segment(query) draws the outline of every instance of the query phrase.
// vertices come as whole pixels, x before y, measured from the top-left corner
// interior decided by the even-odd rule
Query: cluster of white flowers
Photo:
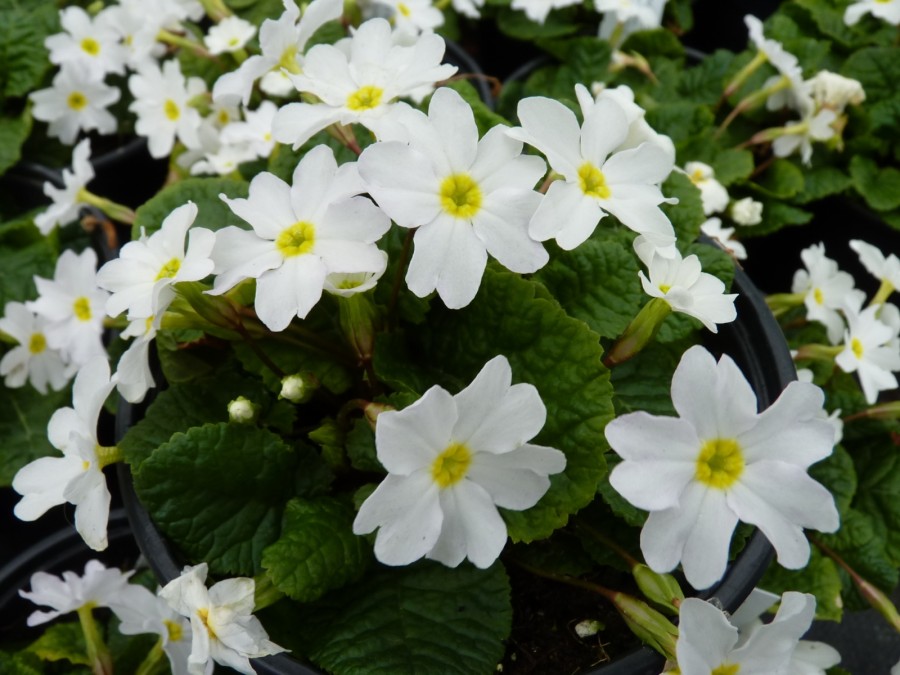
[[[863,265],[882,285],[865,309],[865,292],[855,288],[855,281],[851,275],[839,269],[837,263],[825,255],[824,244],[813,245],[800,253],[805,267],[795,273],[792,290],[805,306],[807,319],[823,324],[826,328],[829,342],[836,347],[826,352],[844,372],[857,374],[867,402],[873,405],[881,392],[895,389],[899,386],[895,373],[900,371],[900,308],[886,300],[900,285],[900,259],[893,253],[886,256],[876,247],[859,240],[851,240],[850,245],[858,254]]]
[[[249,660],[286,651],[271,641],[257,618],[253,616],[255,584],[253,579],[241,577],[220,581],[210,588],[206,587],[207,568],[205,564],[185,568],[181,576],[173,580],[155,594],[143,586],[127,582],[132,573],[106,567],[95,559],[86,564],[82,577],[69,570],[59,577],[41,571],[31,577],[31,591],[19,591],[22,597],[52,611],[35,611],[28,618],[28,626],[40,625],[70,612],[89,613],[95,608],[110,608],[120,621],[119,630],[126,635],[155,634],[170,663],[173,675],[210,675],[216,662],[246,675],[256,675]]]

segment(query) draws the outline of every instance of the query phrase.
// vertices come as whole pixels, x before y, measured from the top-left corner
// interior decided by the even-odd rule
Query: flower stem
[[[113,671],[111,655],[101,635],[92,613],[93,604],[89,603],[77,609],[77,613],[87,647],[87,655],[93,675],[111,675]]]
[[[797,351],[794,357],[795,361],[804,359],[831,362],[839,354],[844,350],[842,345],[832,346],[817,344],[808,344],[800,347]]]
[[[135,675],[152,675],[163,658],[165,654],[163,647],[163,638],[160,638],[154,645],[145,658],[141,663],[135,673]]]
[[[232,15],[231,10],[226,6],[222,0],[200,0],[200,4],[202,5],[207,16],[215,22],[218,22]]]
[[[388,310],[388,316],[391,320],[395,317],[395,313],[403,278],[409,259],[415,230],[411,229],[407,231],[396,267]]]
[[[844,422],[856,421],[865,419],[882,420],[893,420],[900,419],[900,401],[895,401],[877,405],[867,409],[843,418]]]
[[[876,293],[871,300],[869,304],[870,306],[879,305],[883,305],[896,289],[889,279],[883,279]]]
[[[779,80],[772,85],[749,95],[739,102],[717,129],[713,138],[718,138],[736,118],[744,112],[753,108],[765,102],[769,96],[790,86],[790,81],[786,76],[782,76]]]
[[[76,197],[78,201],[95,207],[99,209],[112,219],[129,225],[133,224],[135,217],[135,212],[130,208],[94,194],[83,188],[78,193]]]
[[[604,365],[611,368],[637,355],[655,336],[664,320],[672,311],[671,307],[663,298],[652,298],[639,312],[626,329],[624,333],[616,340],[603,360]]]
[[[99,465],[101,469],[109,465],[124,461],[124,452],[117,446],[103,446],[97,445],[95,449],[98,459]]]
[[[193,52],[203,58],[211,59],[215,58],[211,53],[198,42],[189,39],[164,29],[159,31],[156,37],[158,41],[186,49]]]
[[[748,78],[761,66],[767,61],[766,55],[758,51],[751,61],[741,69],[726,87],[721,97],[720,101],[726,99],[739,89]]]
[[[273,582],[266,573],[262,573],[254,578],[255,585],[254,596],[254,611],[258,611],[273,604],[283,598],[285,594],[274,586]]]
[[[765,299],[766,303],[770,310],[776,318],[794,308],[804,304],[805,296],[803,293],[780,293],[768,295]]]

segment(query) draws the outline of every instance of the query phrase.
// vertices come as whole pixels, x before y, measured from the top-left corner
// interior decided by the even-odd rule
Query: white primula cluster
[[[819,322],[826,326],[828,341],[835,347],[825,350],[843,371],[857,374],[864,394],[869,405],[876,402],[880,393],[898,388],[896,372],[900,371],[900,308],[886,300],[900,285],[900,261],[895,254],[884,255],[878,248],[859,240],[852,240],[850,244],[867,270],[882,283],[878,291],[865,308],[866,295],[856,287],[852,275],[838,269],[837,263],[826,256],[822,243],[806,249],[800,254],[806,268],[795,272],[792,292],[802,298],[808,320]],[[808,348],[801,351],[801,357],[814,353]]]
[[[31,577],[31,591],[19,591],[22,597],[51,611],[35,611],[28,618],[29,627],[45,623],[65,614],[77,612],[82,623],[93,621],[91,612],[95,608],[109,608],[120,622],[118,630],[125,635],[149,634],[158,636],[158,646],[167,656],[173,675],[209,675],[217,663],[248,675],[256,674],[249,660],[285,651],[271,641],[259,621],[253,616],[255,584],[253,579],[243,577],[221,580],[210,588],[206,587],[206,564],[185,568],[183,574],[155,593],[142,586],[127,582],[132,573],[106,567],[96,559],[86,564],[83,576],[67,570],[59,577],[39,571]],[[91,664],[101,672],[107,672],[98,664]]]
[[[648,565],[657,572],[669,572],[680,563],[688,582],[697,589],[708,588],[722,578],[726,568],[732,535],[739,520],[754,525],[764,533],[776,550],[779,563],[796,570],[807,564],[810,553],[804,527],[832,533],[839,527],[839,516],[831,493],[807,474],[808,467],[830,455],[834,444],[834,429],[822,416],[824,396],[818,386],[792,381],[770,408],[757,413],[757,399],[749,383],[731,358],[723,355],[718,361],[704,348],[696,345],[685,352],[672,378],[672,402],[678,417],[655,416],[645,412],[628,413],[613,420],[606,428],[606,439],[623,460],[610,474],[610,484],[634,506],[651,512],[641,532],[641,549]]]

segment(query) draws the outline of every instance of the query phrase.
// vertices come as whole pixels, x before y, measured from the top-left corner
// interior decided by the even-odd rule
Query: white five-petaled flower
[[[586,111],[584,124],[580,127],[573,112],[558,101],[543,97],[529,97],[518,102],[518,116],[522,126],[508,131],[510,135],[535,147],[546,156],[552,169],[563,178],[552,183],[530,222],[529,234],[540,242],[553,238],[564,250],[574,249],[589,237],[600,220],[609,212],[631,229],[643,235],[664,255],[674,255],[675,234],[671,222],[658,206],[665,201],[659,186],[673,169],[672,157],[657,144],[645,142],[634,148],[616,152],[628,136],[630,127],[627,116],[620,105],[612,98],[602,98]]]
[[[98,417],[104,402],[114,386],[105,357],[97,357],[78,372],[73,388],[73,407],[60,408],[51,417],[47,430],[49,442],[63,453],[63,457],[43,457],[33,461],[18,471],[12,482],[13,489],[24,497],[14,507],[14,514],[23,521],[35,521],[50,508],[67,502],[75,505],[75,528],[93,550],[104,550],[107,546],[107,525],[109,512],[110,496],[102,469],[103,461],[96,433]]]
[[[739,241],[733,238],[734,228],[723,227],[721,218],[716,217],[711,217],[701,224],[701,232],[715,241],[737,260],[743,260],[747,258],[747,251],[743,244]]]
[[[832,125],[837,118],[837,114],[833,110],[826,108],[814,112],[811,106],[802,119],[793,121],[784,126],[781,134],[775,138],[772,144],[773,154],[778,157],[787,157],[799,150],[802,162],[807,165],[810,163],[813,150],[812,145],[814,141],[824,142],[833,138],[836,132]]]
[[[896,25],[900,24],[900,0],[860,0],[846,8],[844,15],[844,22],[848,25],[855,25],[866,14],[870,14],[891,24]]]
[[[900,347],[897,340],[897,331],[900,325],[892,325],[880,319],[879,315],[883,307],[893,307],[893,305],[872,305],[862,310],[859,302],[842,307],[848,324],[843,343],[844,348],[835,358],[836,363],[845,373],[857,372],[861,386],[867,401],[870,405],[875,403],[880,392],[898,388],[898,381],[893,372],[900,371]],[[896,318],[895,311],[890,313]]]
[[[826,256],[824,244],[820,243],[804,249],[800,254],[805,267],[795,271],[792,286],[792,293],[804,293],[804,302],[807,312],[807,319],[819,322],[826,326],[828,339],[832,345],[840,342],[845,330],[845,322],[839,311],[846,304],[860,306],[864,300],[864,293],[854,287],[855,282],[851,275],[838,269],[837,263]]]
[[[641,548],[648,565],[658,572],[668,572],[681,562],[687,580],[698,590],[715,584],[725,572],[732,534],[739,520],[756,525],[771,542],[782,565],[794,570],[803,567],[809,559],[809,545],[802,528],[831,532],[839,527],[839,516],[831,492],[807,475],[808,466],[832,454],[834,434],[831,425],[820,417],[824,399],[822,391],[813,385],[792,381],[773,404],[758,414],[756,395],[732,359],[726,355],[718,361],[704,348],[696,345],[685,352],[672,379],[672,400],[679,417],[656,416],[640,411],[616,418],[606,428],[606,438],[623,460],[610,474],[610,484],[633,505],[651,512],[641,533]]]
[[[99,81],[108,73],[123,74],[127,55],[126,49],[119,41],[119,35],[110,24],[103,11],[93,19],[82,7],[70,6],[60,10],[60,23],[65,32],[52,35],[45,39],[45,45],[49,52],[49,62],[62,66],[68,66],[74,63],[83,64],[89,71],[94,80]]]
[[[374,12],[385,9],[390,12],[390,20],[394,27],[395,32],[402,36],[406,40],[414,41],[417,36],[425,32],[432,32],[444,23],[444,16],[441,10],[435,7],[432,0],[372,0],[367,6]]]
[[[172,296],[168,293],[161,294],[161,288],[180,282],[201,280],[211,273],[214,265],[210,256],[215,240],[214,232],[203,228],[191,228],[198,211],[197,206],[190,201],[171,212],[163,221],[159,230],[148,236],[142,232],[141,238],[123,245],[118,257],[105,263],[96,276],[98,286],[112,293],[106,303],[106,312],[113,317],[127,311],[129,319],[145,318],[162,313]]]
[[[447,306],[454,309],[468,305],[477,294],[489,253],[507,268],[520,273],[532,273],[547,263],[548,255],[542,246],[530,238],[527,231],[528,222],[541,198],[532,188],[545,172],[545,164],[539,157],[522,155],[522,143],[506,135],[504,126],[493,127],[479,142],[473,111],[455,90],[440,87],[431,100],[428,115],[407,108],[396,136],[390,135],[391,140],[368,146],[359,159],[360,173],[367,183],[369,192],[384,211],[401,227],[416,228],[414,253],[405,278],[414,293],[422,298],[436,289]]]
[[[272,101],[263,101],[257,109],[244,111],[245,120],[231,122],[222,129],[220,139],[223,145],[231,145],[244,146],[256,157],[268,157],[274,148],[275,142],[272,132],[273,121],[278,108]]]
[[[608,87],[601,83],[593,83],[590,91],[580,83],[575,86],[576,95],[583,116],[587,118],[596,101],[608,98],[619,104],[625,114],[628,125],[628,132],[625,139],[620,145],[613,149],[614,152],[635,148],[645,142],[653,143],[666,153],[674,167],[676,151],[671,138],[654,130],[645,119],[646,111],[636,103],[634,91],[627,85],[619,85],[615,87]]]
[[[368,198],[359,196],[367,190],[354,162],[338,166],[330,148],[323,145],[312,149],[296,166],[292,186],[264,171],[251,181],[248,198],[231,199],[220,195],[232,211],[251,225],[252,231],[233,226],[217,231],[213,254],[216,277],[212,294],[221,294],[245,279],[257,278],[255,308],[260,319],[270,330],[283,331],[294,317],[304,318],[320,298],[327,275],[333,273],[384,273],[388,256],[374,244],[390,228],[390,220]]]
[[[535,505],[551,486],[548,476],[565,470],[566,458],[559,450],[529,443],[545,424],[546,410],[535,387],[526,383],[512,384],[512,371],[506,358],[498,355],[486,364],[470,385],[454,396],[439,386],[431,387],[417,402],[402,410],[381,413],[376,423],[376,445],[379,460],[388,471],[388,476],[364,502],[354,522],[353,531],[359,535],[377,530],[375,556],[386,565],[407,565],[425,556],[454,568],[466,558],[480,568],[487,568],[499,557],[507,538],[507,528],[496,507],[522,511]]]
[[[704,214],[708,216],[725,210],[729,202],[729,196],[725,187],[715,179],[715,173],[712,167],[702,162],[694,161],[686,164],[684,168],[685,173],[691,181],[700,191]]]
[[[57,261],[53,280],[35,276],[34,281],[39,295],[38,299],[25,303],[29,309],[47,320],[45,332],[49,346],[60,351],[65,359],[80,367],[97,354],[105,354],[101,339],[103,330],[104,308],[108,294],[96,285],[97,255],[92,249],[86,249],[79,255],[68,249],[61,254]]]
[[[139,135],[147,137],[149,150],[153,157],[164,157],[171,153],[176,137],[188,148],[197,147],[200,143],[198,135],[201,119],[199,111],[190,105],[191,99],[205,92],[205,85],[199,77],[191,77],[186,80],[176,58],[164,62],[161,69],[152,61],[130,77],[128,83],[135,100],[128,107],[138,116],[135,129]]]
[[[246,675],[256,675],[248,660],[286,651],[269,640],[267,633],[257,618],[253,616],[255,583],[252,578],[241,577],[224,580],[206,588],[207,564],[202,563],[192,567],[185,567],[180,577],[172,580],[158,594],[179,614],[190,619],[192,638],[191,652],[188,658],[188,672],[192,675],[203,675],[211,672],[213,662],[226,666]]]
[[[713,275],[703,272],[698,256],[692,254],[683,259],[677,251],[672,258],[663,257],[642,237],[637,237],[634,245],[637,255],[648,268],[648,276],[639,270],[640,281],[645,292],[652,297],[664,300],[673,310],[697,318],[710,332],[717,333],[717,324],[733,322],[736,317],[735,300],[738,294],[725,294],[725,284]]]
[[[0,360],[0,376],[4,377],[4,384],[10,388],[22,387],[27,380],[39,393],[46,394],[48,385],[55,391],[62,390],[74,373],[74,368],[69,366],[58,351],[49,347],[45,333],[46,320],[30,312],[22,302],[8,302],[5,306],[3,315],[0,319],[0,330],[18,341],[19,345],[9,350]]]
[[[247,21],[236,16],[229,16],[210,28],[204,40],[205,44],[212,54],[219,54],[236,51],[243,48],[246,44],[256,33],[256,27]]]
[[[66,224],[73,221],[78,217],[80,209],[86,204],[81,199],[82,192],[95,175],[93,167],[89,160],[91,152],[90,139],[84,139],[75,146],[72,157],[72,170],[64,169],[62,175],[64,187],[59,188],[49,182],[45,182],[43,188],[45,195],[51,198],[52,204],[44,211],[34,216],[34,221],[40,232],[45,235],[49,234],[56,226]]]
[[[378,137],[382,127],[398,109],[398,98],[411,95],[421,88],[449,78],[458,71],[456,66],[441,63],[445,50],[444,38],[434,33],[423,33],[409,46],[396,43],[389,22],[381,18],[374,18],[362,23],[353,36],[334,45],[322,44],[314,46],[307,54],[302,73],[288,75],[299,92],[312,94],[319,99],[318,103],[290,103],[277,112],[273,126],[273,136],[280,142],[300,147],[314,134],[335,123],[345,124],[358,123],[373,131]]]
[[[142,586],[135,584],[129,584],[110,606],[120,622],[117,630],[124,635],[155,634],[160,637],[162,647],[169,659],[172,675],[189,675],[188,664],[192,643],[192,632],[189,619],[179,614],[162,598]]]
[[[157,37],[165,24],[167,19],[162,0],[119,0],[117,4],[108,5],[102,10],[106,23],[119,37],[125,49],[126,65],[133,70],[139,70],[150,62],[160,58],[165,52],[165,45],[157,41]]]
[[[695,598],[687,598],[680,606],[679,635],[676,647],[679,671],[683,675],[789,675],[802,672],[791,668],[801,637],[809,628],[814,617],[815,599],[812,595],[789,591],[782,596],[780,606],[773,622],[753,626],[752,630],[741,631],[729,621],[724,612],[708,602]]]
[[[32,114],[35,119],[49,123],[48,134],[69,145],[74,143],[79,132],[95,130],[101,134],[112,134],[117,128],[117,120],[106,108],[119,100],[121,93],[117,88],[108,86],[101,81],[93,78],[85,65],[78,63],[67,64],[55,75],[51,87],[33,92],[30,97],[33,102]]]
[[[128,579],[134,572],[123,572],[117,568],[108,568],[97,560],[91,560],[86,563],[83,577],[71,571],[63,572],[61,578],[42,571],[34,573],[31,578],[31,591],[19,590],[20,596],[38,605],[52,608],[52,611],[35,611],[27,619],[27,626],[36,626],[50,621],[62,615],[76,611],[84,606],[110,607],[116,604],[129,587]]]
[[[284,72],[299,73],[303,64],[303,56],[307,41],[322,25],[341,16],[343,9],[343,0],[313,0],[306,9],[301,19],[299,8],[295,0],[284,0],[285,10],[278,19],[266,19],[262,24],[259,35],[261,54],[250,56],[237,69],[221,76],[213,86],[213,100],[234,103],[240,102],[248,106],[254,83],[261,78],[260,88],[270,95],[287,96],[293,89]]]
[[[886,289],[889,294],[900,287],[900,258],[894,253],[885,256],[881,250],[876,247],[861,240],[850,240],[850,246],[857,254],[861,262],[868,272],[878,279]]]

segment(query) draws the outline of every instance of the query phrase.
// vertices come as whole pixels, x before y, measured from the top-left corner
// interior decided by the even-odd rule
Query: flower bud
[[[678,636],[678,629],[662,614],[637,598],[621,593],[615,593],[611,599],[629,628],[638,638],[671,661],[676,661],[676,644]]]
[[[282,379],[282,387],[278,397],[298,404],[307,402],[319,385],[317,378],[309,373],[299,373],[287,376]]]
[[[250,423],[254,421],[258,412],[258,406],[245,397],[239,396],[230,402],[227,407],[230,421],[238,423]]]
[[[739,225],[746,226],[751,226],[756,225],[762,222],[763,203],[748,197],[732,202],[729,210],[729,214],[732,220]]]
[[[679,606],[684,599],[684,594],[678,583],[671,574],[661,574],[654,571],[645,564],[637,564],[632,569],[632,574],[639,588],[649,600],[658,605],[664,610],[677,615]]]

